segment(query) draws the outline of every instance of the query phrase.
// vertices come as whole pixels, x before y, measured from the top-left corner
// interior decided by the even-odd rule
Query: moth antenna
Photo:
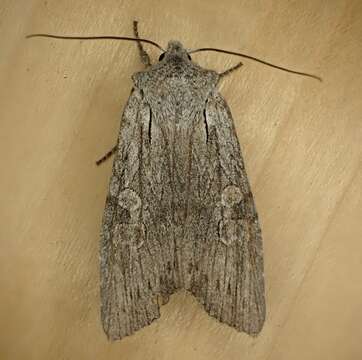
[[[158,44],[157,43],[147,39],[140,39],[131,37],[117,36],[63,36],[59,35],[47,34],[38,33],[36,34],[31,34],[26,36],[27,39],[37,37],[42,37],[59,39],[74,40],[117,40],[134,41],[138,41],[150,44],[156,47],[162,51],[162,53],[166,51]]]
[[[233,55],[252,60],[263,64],[280,70],[299,75],[313,78],[322,82],[322,78],[316,75],[311,74],[303,72],[293,70],[273,64],[261,59],[248,55],[241,53],[215,48],[202,48],[190,51],[189,50],[189,55],[190,54],[203,51],[211,51],[224,53]]]

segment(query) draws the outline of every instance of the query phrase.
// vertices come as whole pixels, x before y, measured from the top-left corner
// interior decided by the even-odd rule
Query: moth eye
[[[189,60],[191,60],[192,59],[190,55],[188,53],[187,55]]]
[[[165,53],[162,53],[159,58],[159,61],[162,61],[165,55]]]

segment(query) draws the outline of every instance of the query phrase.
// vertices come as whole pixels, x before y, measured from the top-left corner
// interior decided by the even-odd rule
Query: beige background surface
[[[1,0],[0,5],[0,134],[1,138],[0,269],[0,359],[229,359],[265,359],[269,360],[302,359],[362,359],[362,228],[361,224],[362,56],[362,4],[361,0],[253,1],[138,1]],[[190,295],[179,293],[162,309],[161,319],[134,335],[119,342],[109,343],[100,326],[98,249],[99,231],[112,160],[97,169],[93,162],[112,147],[116,140],[121,112],[131,89],[131,73],[142,69],[135,44],[123,42],[76,42],[45,39],[24,40],[23,35],[33,32],[68,34],[94,34],[132,35],[132,19],[139,19],[141,34],[164,45],[171,39],[179,39],[189,48],[209,46],[247,52],[282,65],[319,74],[325,79],[323,83],[281,72],[247,61],[241,70],[224,80],[220,87],[232,110],[263,228],[267,306],[267,319],[262,333],[255,339],[210,319]],[[238,62],[238,58],[222,54],[199,53],[192,58],[203,66],[221,71]],[[158,51],[149,47],[154,59],[158,58]]]

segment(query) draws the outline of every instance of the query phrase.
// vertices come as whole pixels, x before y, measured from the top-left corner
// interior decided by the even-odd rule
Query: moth
[[[165,52],[157,43],[138,37],[137,22],[133,22],[135,38],[106,36],[100,37],[68,37],[44,34],[34,34],[27,37],[41,36],[74,39],[117,39],[137,41],[141,59],[145,69],[132,75],[133,87],[122,116],[117,145],[97,163],[102,162],[111,155],[115,155],[101,231],[100,260],[101,276],[101,318],[105,333],[112,340],[121,339],[150,324],[161,316],[159,302],[164,303],[179,289],[185,289],[192,294],[212,317],[238,330],[254,336],[260,332],[264,324],[266,311],[261,229],[232,117],[228,105],[217,89],[220,80],[241,66],[241,63],[221,73],[203,68],[191,60],[190,54],[199,51],[219,51],[241,56],[294,73],[319,78],[313,75],[289,70],[243,54],[210,48],[187,51],[179,41],[170,41]],[[143,46],[144,41],[163,50],[158,62],[153,65]]]

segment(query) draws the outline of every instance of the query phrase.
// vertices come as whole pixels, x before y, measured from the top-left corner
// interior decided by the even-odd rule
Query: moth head
[[[175,58],[179,58],[183,60],[191,60],[191,56],[189,55],[187,51],[179,41],[169,41],[166,52],[162,53],[159,58],[159,62],[165,59]]]

